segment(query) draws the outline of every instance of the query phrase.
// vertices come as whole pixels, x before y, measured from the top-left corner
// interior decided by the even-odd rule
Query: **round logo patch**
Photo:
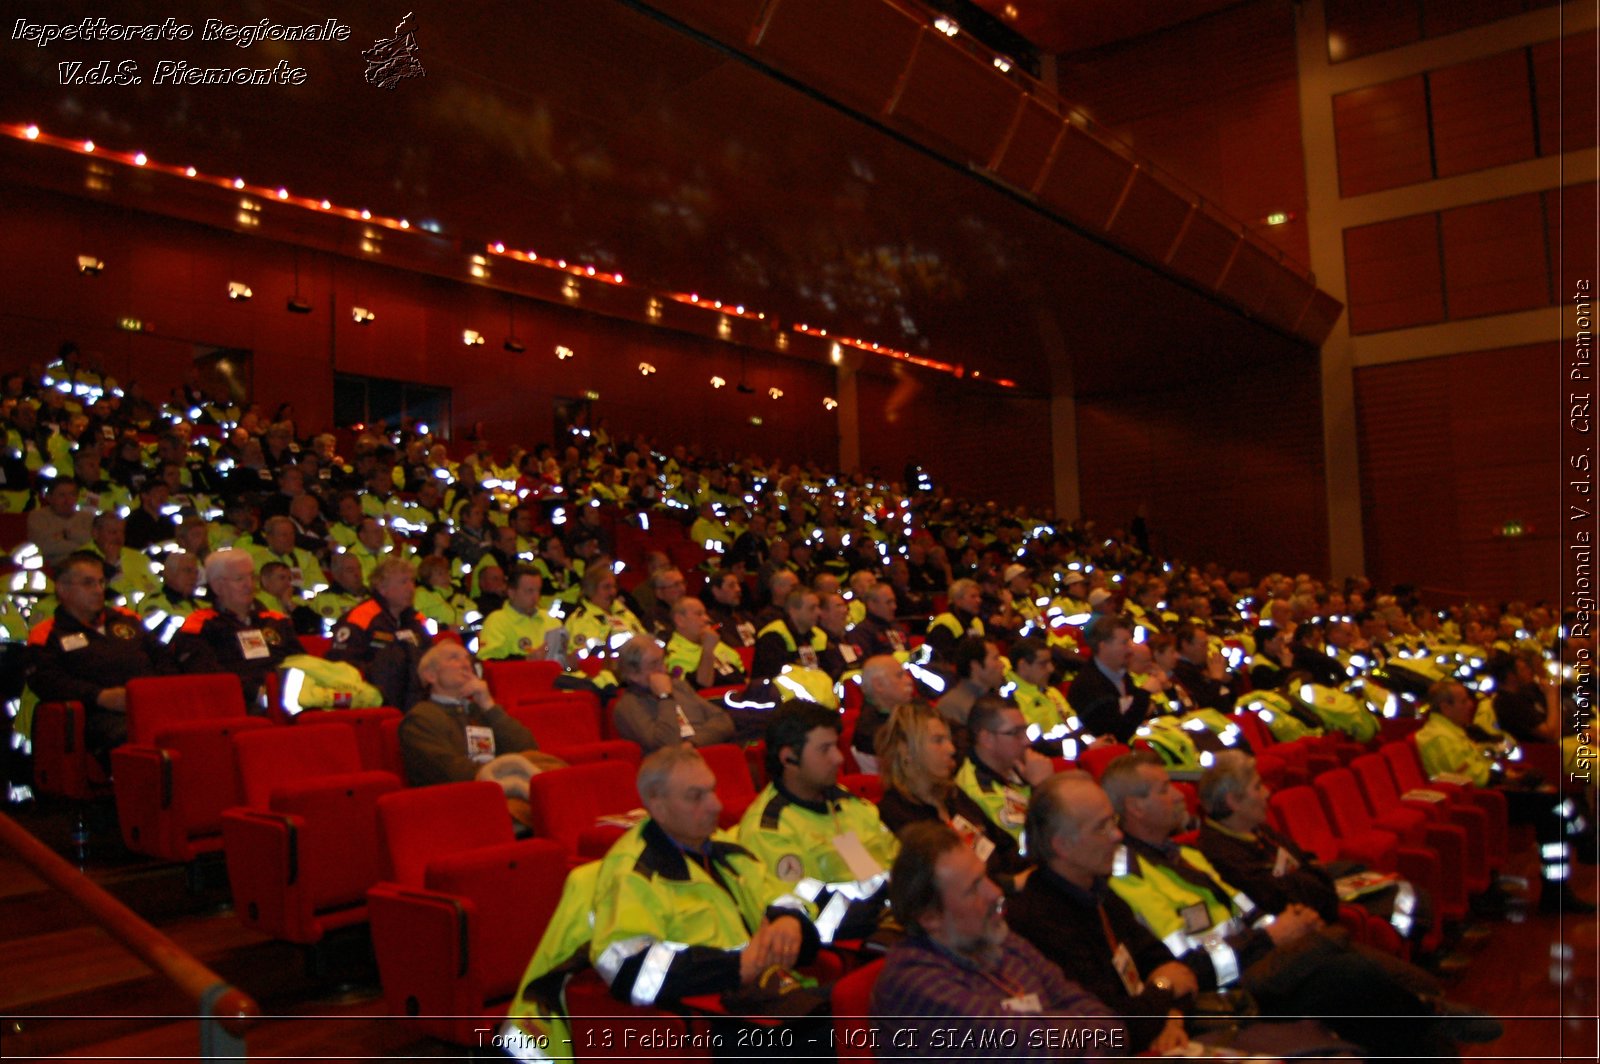
[[[804,874],[803,862],[797,854],[786,854],[777,861],[774,871],[778,878],[786,882],[796,882],[802,878]]]
[[[521,637],[518,641],[518,649],[525,653],[531,651],[532,647],[532,641],[527,637]]]
[[[135,632],[134,627],[126,623],[119,622],[110,627],[111,634],[116,638],[125,640],[134,638]]]
[[[275,628],[269,626],[262,629],[263,638],[266,643],[274,646],[282,644],[283,640],[281,633]]]
[[[340,644],[347,642],[351,635],[351,629],[349,625],[341,625],[336,629],[335,636],[335,642]]]

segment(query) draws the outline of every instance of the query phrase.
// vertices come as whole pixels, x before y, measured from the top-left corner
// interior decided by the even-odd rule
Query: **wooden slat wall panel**
[[[1057,148],[1050,169],[1039,190],[1039,198],[1053,208],[1098,232],[1103,230],[1133,170],[1132,162],[1094,139],[1074,126],[1069,125]]]
[[[1496,21],[1522,13],[1524,9],[1523,0],[1422,0],[1422,27],[1425,37],[1436,37]]]
[[[1547,239],[1552,271],[1552,287],[1557,303],[1571,301],[1578,279],[1589,280],[1592,293],[1600,275],[1600,253],[1595,240],[1597,220],[1596,187],[1583,184],[1545,192],[1544,197]]]
[[[1433,176],[1428,141],[1428,120],[1423,76],[1418,75],[1334,96],[1335,132],[1341,194],[1348,197],[1428,180]]]
[[[1443,321],[1445,312],[1439,245],[1438,221],[1435,214],[1424,214],[1345,230],[1345,248],[1347,295],[1352,333],[1366,333]]]
[[[1436,173],[1440,178],[1533,158],[1535,151],[1527,55],[1523,49],[1433,71],[1427,74],[1434,140]]]
[[[1558,390],[1558,352],[1554,343],[1486,351],[1358,369],[1356,383],[1368,573],[1380,587],[1402,581],[1492,600],[1554,596],[1558,557],[1558,418],[1552,416],[1552,398]],[[1518,539],[1502,539],[1495,532],[1508,518],[1526,521],[1534,531]]]
[[[766,56],[795,77],[869,113],[879,112],[889,103],[899,79],[925,27],[919,20],[884,3],[859,3],[854,0],[775,0],[756,53]]]
[[[1236,6],[1158,34],[1062,59],[1062,93],[1139,153],[1233,217],[1257,226],[1270,214],[1281,211],[1296,216],[1289,224],[1262,229],[1260,236],[1302,263],[1310,262],[1305,219],[1305,166],[1301,145],[1294,22],[1290,5],[1259,1]]]
[[[905,371],[893,378],[857,376],[862,467],[892,480],[900,480],[907,462],[919,460],[938,484],[959,496],[1044,507],[1054,504],[1048,401],[984,393],[967,382],[946,381],[933,374]]]
[[[1241,239],[1240,234],[1203,210],[1195,215],[1185,230],[1170,263],[1173,267],[1200,284],[1207,290],[1214,289]]]
[[[1260,310],[1272,293],[1273,280],[1278,271],[1275,259],[1251,241],[1246,241],[1240,247],[1220,287],[1223,293],[1253,313]]]
[[[742,45],[747,43],[765,4],[765,0],[652,0],[655,6],[671,16],[705,33],[731,43]]]
[[[1104,527],[1124,526],[1144,505],[1155,548],[1186,558],[1242,566],[1257,574],[1272,570],[1323,572],[1328,563],[1318,370],[1312,358],[1178,390],[1163,390],[1158,380],[1137,397],[1080,399],[1077,409],[1081,496],[1085,514]]]
[[[1440,222],[1444,251],[1447,304],[1451,320],[1532,308],[1549,304],[1550,294],[1544,227],[1539,194],[1533,193],[1441,212]]]
[[[1335,62],[1351,59],[1421,40],[1421,14],[1417,0],[1326,0],[1324,7],[1330,59]]]
[[[1014,85],[992,66],[936,32],[929,29],[915,53],[904,86],[892,113],[932,146],[947,150],[957,159],[970,163],[985,164],[995,155],[1017,112],[1018,98]]]
[[[1596,33],[1592,31],[1534,45],[1532,51],[1537,107],[1540,154],[1555,155],[1594,147],[1596,142]]]
[[[1135,173],[1133,184],[1110,229],[1111,234],[1156,262],[1163,262],[1191,208],[1190,203],[1145,171]]]
[[[1001,158],[994,164],[994,173],[1017,188],[1031,191],[1040,178],[1050,152],[1061,133],[1063,120],[1049,105],[1030,96],[1025,102],[1019,119],[1009,141],[1005,144]]]

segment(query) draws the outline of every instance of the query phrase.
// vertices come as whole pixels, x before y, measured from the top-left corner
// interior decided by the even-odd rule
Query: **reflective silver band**
[[[622,964],[636,954],[649,947],[653,940],[650,936],[641,935],[616,942],[609,946],[594,963],[594,967],[608,986],[613,982]]]
[[[656,942],[649,949],[635,979],[630,996],[631,1003],[637,1006],[644,1007],[653,1005],[662,988],[668,971],[678,953],[687,948],[686,944],[671,942]]]

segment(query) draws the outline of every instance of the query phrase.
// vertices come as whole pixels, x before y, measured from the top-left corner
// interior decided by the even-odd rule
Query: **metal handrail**
[[[250,996],[228,983],[184,949],[84,875],[11,818],[0,813],[0,844],[12,850],[31,871],[58,889],[116,941],[179,988],[187,998],[195,1002],[201,1019],[201,1052],[203,1057],[242,1057],[246,1033],[259,1021],[260,1008]]]

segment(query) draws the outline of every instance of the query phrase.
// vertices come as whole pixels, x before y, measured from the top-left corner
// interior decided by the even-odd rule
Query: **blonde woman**
[[[877,737],[878,765],[885,791],[878,808],[882,823],[897,833],[909,823],[939,821],[953,828],[969,848],[986,862],[991,876],[1008,892],[1020,888],[1033,865],[1019,854],[1017,840],[991,820],[980,805],[955,786],[956,754],[948,724],[933,708],[923,704],[903,704],[893,711]]]

